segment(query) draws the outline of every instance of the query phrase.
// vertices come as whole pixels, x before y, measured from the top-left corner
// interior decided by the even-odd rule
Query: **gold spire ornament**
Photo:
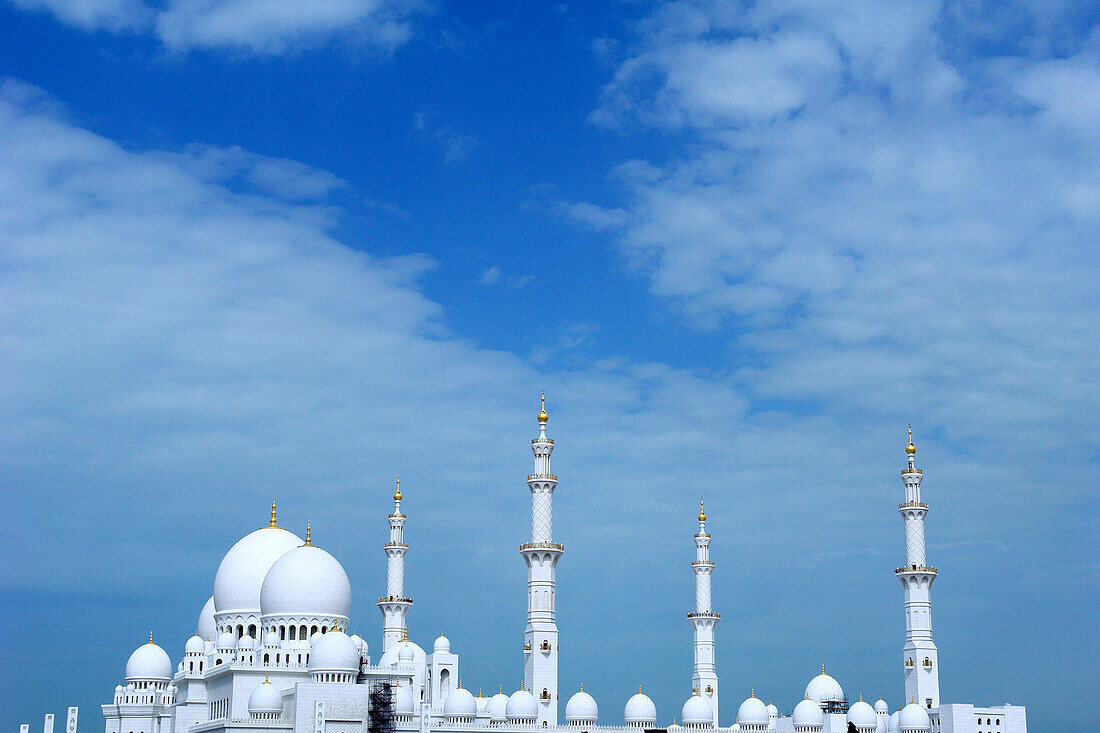
[[[396,503],[397,502],[401,501],[402,497],[400,486],[400,478],[398,475],[396,482],[396,490],[393,497]]]
[[[544,390],[541,395],[541,404],[540,411],[537,416],[537,418],[539,423],[546,423],[548,420],[548,415],[545,409],[545,395]]]
[[[906,447],[906,453],[911,456],[915,454],[916,450],[915,446],[912,439],[912,434],[911,423],[908,427],[908,437],[909,435],[908,443]]]
[[[703,498],[700,496],[700,512],[698,518],[700,522],[705,522],[706,516],[704,510]]]
[[[149,635],[149,639],[147,643],[150,644],[154,643],[153,642],[153,633],[150,629]]]
[[[311,540],[311,525],[309,521],[307,521],[307,531],[305,541],[303,546],[312,547]]]
[[[274,528],[278,527],[276,520],[276,515],[277,507],[276,502],[276,498],[273,494],[273,498],[271,508],[271,513],[269,527]]]

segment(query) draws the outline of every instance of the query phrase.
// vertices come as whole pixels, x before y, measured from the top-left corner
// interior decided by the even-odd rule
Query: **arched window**
[[[279,664],[281,660],[281,654],[277,654],[276,657],[276,664]]]
[[[297,630],[297,626],[291,626],[289,630],[289,640],[296,640]]]
[[[263,656],[263,664],[265,665],[269,664],[270,660],[270,656],[267,652]]]
[[[306,625],[301,625],[300,630],[300,638],[303,639],[308,639],[307,633],[307,629]]]
[[[317,633],[318,631],[318,626],[314,625],[311,628],[311,635]]]
[[[238,625],[237,628],[237,635],[238,639],[244,636],[244,629],[243,625]]]
[[[279,629],[280,636],[280,640],[286,641],[286,627],[284,626],[280,626]]]

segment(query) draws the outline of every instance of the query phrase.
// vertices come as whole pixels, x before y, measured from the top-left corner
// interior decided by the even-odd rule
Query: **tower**
[[[696,559],[691,563],[695,579],[695,612],[688,613],[687,617],[692,627],[694,640],[693,687],[711,705],[713,726],[718,726],[718,697],[719,689],[715,658],[715,628],[720,619],[720,614],[711,609],[711,577],[715,563],[709,559],[710,536],[706,531],[705,523],[706,519],[702,498],[700,499],[699,530],[695,535]]]
[[[920,490],[922,471],[915,467],[915,447],[910,426],[906,449],[908,465],[902,472],[906,500],[898,506],[903,519],[905,538],[906,564],[894,572],[904,587],[906,619],[906,637],[903,649],[903,659],[906,699],[913,701],[928,709],[940,708],[937,649],[932,637],[930,586],[937,576],[937,568],[926,565],[924,524],[929,506],[921,501]]]
[[[546,435],[548,416],[545,410],[545,398],[543,394],[541,407],[537,417],[539,424],[539,436],[531,441],[535,460],[535,473],[528,475],[527,481],[532,497],[532,525],[530,542],[520,545],[520,551],[528,568],[528,608],[523,647],[525,663],[524,685],[538,700],[538,725],[557,726],[558,670],[558,632],[555,613],[556,566],[565,547],[552,541],[552,497],[558,478],[550,472],[550,460],[555,442]]]
[[[393,496],[395,504],[394,512],[389,515],[390,539],[383,547],[387,558],[387,582],[386,595],[378,599],[378,605],[383,615],[383,653],[403,638],[408,611],[413,601],[405,596],[403,587],[404,573],[404,558],[408,551],[408,545],[403,540],[403,530],[407,517],[401,513],[401,498],[400,480],[398,477],[396,490]]]

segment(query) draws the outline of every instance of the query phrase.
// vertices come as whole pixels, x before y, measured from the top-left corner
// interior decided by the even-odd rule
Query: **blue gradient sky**
[[[410,636],[426,646],[441,631],[452,639],[469,690],[519,687],[525,568],[515,549],[529,531],[527,474],[539,389],[547,389],[558,476],[555,535],[568,549],[558,569],[563,695],[584,683],[610,723],[641,682],[668,723],[690,693],[693,516],[702,493],[711,516],[723,723],[751,689],[788,712],[823,661],[851,695],[901,702],[902,591],[891,572],[904,557],[898,504],[906,423],[913,422],[929,513],[929,560],[941,569],[933,594],[943,700],[1027,704],[1032,731],[1077,730],[1063,715],[1092,695],[1098,624],[1097,507],[1092,495],[1100,456],[1100,254],[1100,4],[1053,1],[723,2],[528,4],[325,0],[293,5],[235,0],[3,0],[0,13],[0,463],[8,508],[0,528],[0,619],[12,632],[0,677],[0,728],[79,705],[88,730],[148,629],[178,659],[226,549],[266,520],[271,493],[278,492],[284,526],[305,528],[343,563],[353,583],[352,627],[378,648],[388,499],[400,473],[409,521]]]

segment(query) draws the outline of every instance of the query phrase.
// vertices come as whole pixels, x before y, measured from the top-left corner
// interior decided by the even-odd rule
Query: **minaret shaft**
[[[387,574],[386,595],[378,600],[378,605],[383,615],[383,653],[403,638],[407,624],[407,614],[413,600],[404,596],[404,561],[409,546],[404,542],[403,533],[406,517],[401,511],[401,499],[400,480],[398,479],[394,500],[395,506],[394,511],[388,518],[390,537],[384,548],[387,559]]]
[[[696,558],[692,563],[695,580],[695,611],[687,615],[693,630],[694,651],[693,660],[693,688],[710,703],[713,714],[713,725],[718,726],[719,683],[716,669],[715,630],[721,615],[713,610],[711,602],[711,581],[714,565],[709,556],[710,535],[706,531],[705,523],[706,517],[700,501],[699,530],[695,536]]]
[[[528,568],[527,619],[524,636],[524,686],[539,700],[537,725],[557,726],[558,674],[558,633],[555,610],[556,600],[556,565],[564,551],[564,546],[553,542],[552,533],[553,516],[552,499],[558,478],[551,473],[550,458],[555,444],[546,434],[547,417],[544,400],[539,415],[539,436],[531,442],[535,460],[535,472],[526,478],[532,496],[531,541],[522,545],[520,551]]]
[[[940,705],[938,677],[938,651],[933,640],[932,632],[930,587],[938,574],[936,568],[926,565],[925,522],[929,507],[921,501],[922,471],[915,466],[915,450],[910,429],[910,439],[907,448],[907,468],[901,472],[905,489],[905,501],[899,505],[899,513],[903,517],[906,565],[894,571],[904,587],[906,631],[903,658],[906,700],[916,702],[926,708],[935,709]]]

